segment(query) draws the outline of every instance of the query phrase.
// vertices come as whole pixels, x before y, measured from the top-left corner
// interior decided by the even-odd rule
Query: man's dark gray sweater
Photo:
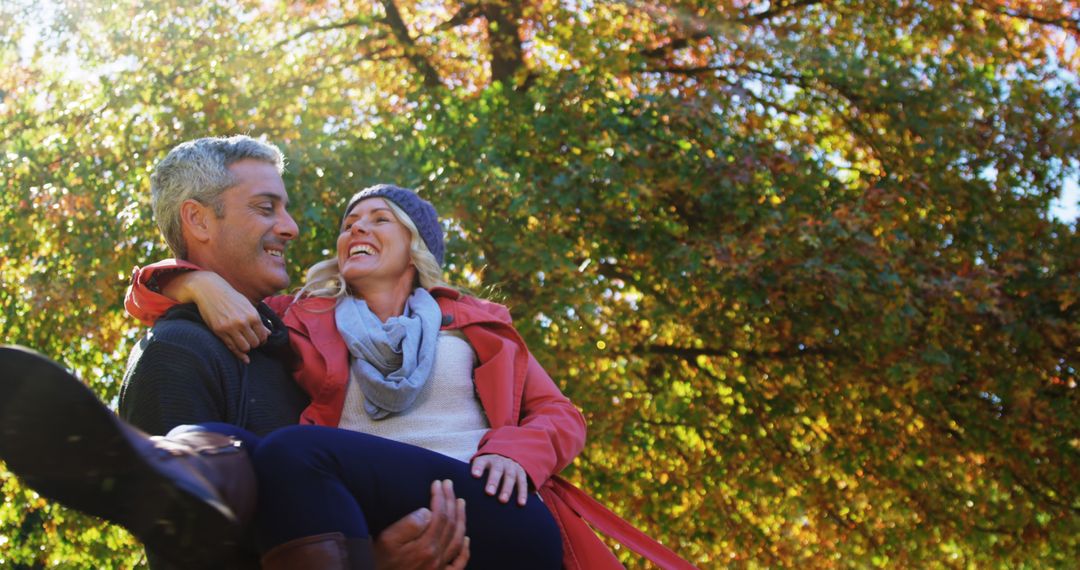
[[[297,424],[300,413],[310,403],[307,395],[295,384],[290,373],[292,355],[285,326],[270,308],[261,303],[258,308],[272,334],[267,343],[250,353],[250,364],[244,364],[208,329],[194,304],[175,306],[160,318],[131,354],[120,395],[119,412],[124,419],[150,434],[164,434],[177,425],[210,422],[223,422],[241,427],[261,436],[277,428]]]

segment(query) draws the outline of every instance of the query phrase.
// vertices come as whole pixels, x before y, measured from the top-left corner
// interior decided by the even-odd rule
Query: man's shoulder
[[[205,323],[183,319],[160,319],[149,330],[147,338],[151,340],[167,340],[171,341],[182,340],[186,338],[196,338],[204,342],[209,339],[218,339]]]
[[[188,314],[177,317],[172,309],[167,315],[158,320],[133,349],[128,362],[129,371],[139,362],[152,356],[152,360],[160,359],[193,358],[203,361],[212,361],[231,362],[235,358],[220,339],[201,321],[196,310],[193,316]]]

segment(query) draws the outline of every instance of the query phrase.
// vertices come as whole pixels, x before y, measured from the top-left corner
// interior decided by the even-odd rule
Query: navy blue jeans
[[[261,438],[233,425],[213,423],[201,427],[238,438],[249,452],[258,478],[258,509],[256,515],[256,532],[261,551],[297,538],[338,531],[349,537],[377,536],[384,529],[416,509],[429,506],[431,482],[440,478],[453,480],[455,496],[466,499],[466,535],[470,537],[470,568],[560,568],[562,563],[562,536],[548,508],[532,493],[523,508],[513,499],[505,505],[484,492],[485,478],[472,478],[468,464],[435,452],[367,434],[319,426],[289,426]]]

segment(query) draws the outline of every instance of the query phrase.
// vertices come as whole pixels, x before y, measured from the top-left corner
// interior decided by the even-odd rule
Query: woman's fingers
[[[260,317],[256,311],[254,315],[226,316],[217,315],[213,323],[208,323],[211,329],[218,335],[233,354],[246,363],[250,362],[247,353],[264,343],[269,337],[270,331],[262,322]]]
[[[512,460],[506,459],[507,464],[502,479],[502,489],[499,498],[500,502],[505,503],[509,502],[511,497],[515,495],[515,488],[517,503],[523,507],[526,503],[528,491],[526,474],[521,466]]]
[[[517,488],[518,502],[519,506],[525,506],[527,501],[528,493],[528,485],[526,473],[523,468],[518,465],[517,478]]]
[[[528,491],[527,476],[523,467],[515,461],[503,456],[492,454],[478,457],[473,462],[472,475],[477,478],[481,477],[484,471],[488,471],[488,476],[485,485],[485,492],[490,496],[498,496],[498,500],[503,503],[509,502],[516,488],[516,498],[518,504],[524,506],[527,500]]]
[[[239,332],[242,337],[247,343],[250,349],[261,345],[269,337],[269,331],[260,320],[253,323],[249,321],[239,327]]]
[[[499,495],[499,501],[502,503],[508,503],[517,483],[517,471],[508,465],[503,474],[500,494]]]
[[[504,472],[504,467],[502,463],[498,461],[492,461],[489,466],[489,473],[485,488],[485,492],[490,496],[496,496]]]
[[[223,341],[227,348],[240,360],[246,364],[250,364],[250,359],[246,352],[250,349],[245,347],[243,339],[237,340],[234,335],[223,337]]]

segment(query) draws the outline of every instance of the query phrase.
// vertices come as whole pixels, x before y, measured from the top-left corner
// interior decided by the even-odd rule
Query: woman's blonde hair
[[[441,267],[421,237],[415,223],[399,206],[388,199],[384,200],[398,221],[408,229],[411,236],[410,249],[410,259],[417,271],[417,278],[414,285],[429,289],[436,287],[455,288],[444,281]],[[305,284],[297,292],[294,298],[312,297],[341,298],[351,294],[347,285],[340,272],[336,255],[335,257],[315,263],[306,272]]]

